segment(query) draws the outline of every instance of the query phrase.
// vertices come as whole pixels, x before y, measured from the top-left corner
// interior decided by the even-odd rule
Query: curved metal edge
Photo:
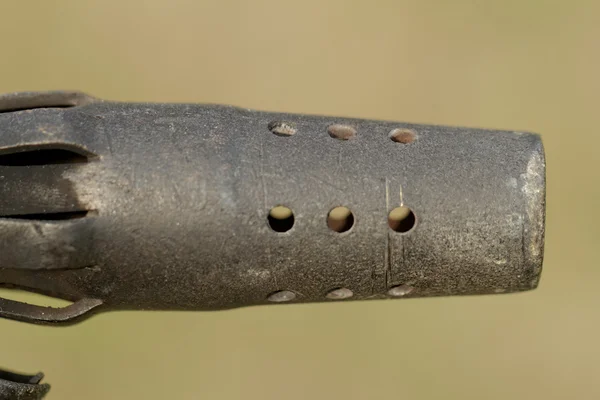
[[[0,113],[26,110],[30,109],[50,107],[72,107],[86,105],[92,103],[102,101],[98,99],[79,91],[50,91],[46,92],[23,92],[11,93],[0,95]]]
[[[526,170],[521,176],[523,184],[521,189],[525,197],[526,203],[526,209],[523,233],[523,252],[526,262],[532,270],[532,278],[529,289],[534,289],[538,287],[542,272],[545,246],[546,220],[546,212],[547,190],[546,185],[547,181],[546,156],[544,146],[540,135],[534,135],[536,141],[534,150],[531,154],[528,162]]]
[[[42,372],[35,375],[24,375],[2,370],[0,370],[0,399],[21,400],[35,400],[42,399],[50,390],[51,386],[48,384],[39,384],[45,375]]]
[[[58,142],[32,143],[27,143],[15,146],[14,145],[8,146],[0,146],[0,156],[26,152],[30,151],[49,150],[65,150],[87,158],[93,160],[97,159],[98,156],[84,147],[79,145],[57,141]]]
[[[88,313],[103,304],[103,300],[93,299],[82,299],[77,301],[71,305],[60,308],[38,306],[11,300],[0,298],[0,317],[13,320],[37,324],[59,324],[72,323],[77,321],[84,316],[91,316]]]

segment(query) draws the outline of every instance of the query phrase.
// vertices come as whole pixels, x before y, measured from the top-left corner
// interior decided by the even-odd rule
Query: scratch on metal
[[[263,139],[261,136],[260,145],[260,177],[262,185],[264,201],[264,209],[265,213],[268,207],[267,196],[267,189],[264,171],[264,148]]]
[[[400,206],[403,206],[404,205],[403,196],[403,189],[401,184],[399,187]]]
[[[392,256],[391,248],[390,233],[388,228],[386,231],[386,246],[384,258],[385,262],[385,279],[386,285],[389,285],[391,272],[391,254]],[[389,190],[389,181],[386,176],[385,183],[386,207],[386,216],[389,212],[390,207]]]

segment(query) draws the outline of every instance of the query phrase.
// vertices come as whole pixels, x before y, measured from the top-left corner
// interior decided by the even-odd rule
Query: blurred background
[[[424,399],[600,399],[600,295],[598,289],[600,266],[594,246],[600,245],[600,183],[598,113],[600,86],[600,1],[507,0],[492,2],[470,0],[278,1],[121,0],[20,2],[0,0],[0,92],[75,88],[107,100],[223,103],[265,110],[533,131],[542,133],[547,155],[548,193],[546,259],[539,290],[513,295],[251,308],[217,313],[127,312],[102,314],[72,328],[40,327],[0,320],[1,366],[26,372],[44,371],[53,388],[48,399],[366,399],[373,398]]]

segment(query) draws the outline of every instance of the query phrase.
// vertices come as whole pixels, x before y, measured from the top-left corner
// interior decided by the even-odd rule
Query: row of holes
[[[292,301],[298,297],[296,293],[290,290],[280,290],[270,294],[267,298],[268,301],[276,303],[288,302]],[[328,292],[325,297],[330,300],[342,300],[350,298],[354,295],[353,290],[343,287],[339,287]],[[397,285],[388,289],[387,294],[391,297],[403,297],[414,291],[414,287],[409,285]]]
[[[327,131],[330,137],[341,140],[349,140],[353,138],[357,135],[357,130],[352,126],[340,124],[335,124],[328,126]],[[281,121],[273,121],[268,124],[268,129],[276,135],[284,137],[289,137],[297,133],[297,130],[292,123]],[[389,134],[389,138],[393,141],[398,143],[407,144],[414,142],[417,136],[413,129],[395,128]]]
[[[393,231],[401,233],[406,233],[413,229],[416,223],[416,219],[415,215],[411,209],[405,206],[401,206],[395,208],[388,213],[388,225]],[[348,207],[340,206],[333,209],[329,212],[326,220],[328,228],[338,233],[348,232],[353,226],[355,221],[353,213]],[[282,233],[290,230],[294,226],[295,220],[294,213],[289,207],[279,205],[271,209],[268,216],[268,221],[269,225],[273,231]]]
[[[28,291],[20,288],[4,287],[0,286],[0,298],[43,307],[48,307],[63,308],[73,304],[74,302],[50,296]],[[267,298],[268,301],[276,303],[287,302],[296,299],[297,294],[290,290],[280,290],[270,294]],[[338,287],[329,291],[325,296],[328,300],[343,300],[353,297],[354,293],[351,289],[343,287]],[[388,289],[387,294],[392,297],[403,297],[413,292],[414,287],[407,285],[397,285]]]

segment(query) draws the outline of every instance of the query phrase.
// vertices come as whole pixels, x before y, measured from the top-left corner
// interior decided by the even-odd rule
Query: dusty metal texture
[[[50,385],[40,383],[44,376],[41,372],[35,375],[22,375],[11,372],[0,370],[0,400],[39,400],[45,397],[50,389]]]
[[[65,309],[50,309],[0,299],[0,316],[37,323],[68,323],[97,311],[123,309],[217,310],[249,305],[514,292],[536,288],[542,269],[545,205],[545,160],[540,136],[518,131],[498,131],[341,118],[260,112],[227,106],[175,104],[137,104],[100,101],[81,94],[59,92],[0,96],[0,224],[0,284],[56,296],[76,302]]]

